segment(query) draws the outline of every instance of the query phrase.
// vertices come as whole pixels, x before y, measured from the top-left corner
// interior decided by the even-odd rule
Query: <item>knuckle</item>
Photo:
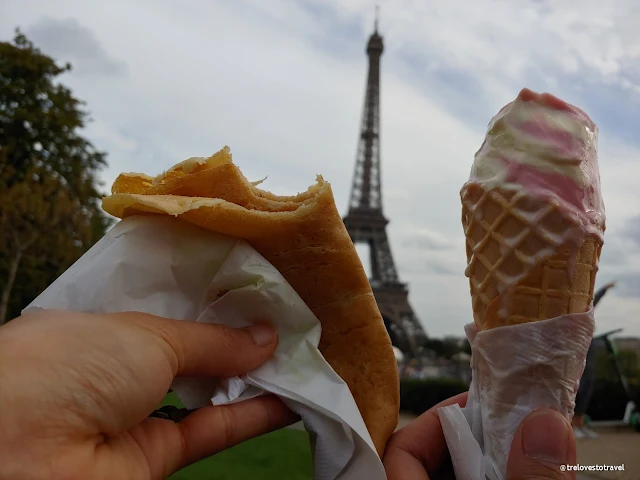
[[[184,356],[185,352],[185,348],[183,348],[181,336],[176,335],[175,329],[171,328],[168,324],[162,322],[157,328],[155,332],[162,341],[162,351],[170,365],[174,374],[185,364]]]
[[[188,424],[177,422],[176,425],[178,429],[179,435],[179,443],[180,443],[178,455],[178,464],[180,468],[186,465],[189,459],[188,455],[189,453],[189,447],[187,439],[189,436],[188,428]],[[169,472],[168,475],[173,472]]]
[[[184,364],[185,345],[183,345],[183,339],[178,330],[178,325],[167,319],[163,319],[146,314],[133,317],[137,327],[146,332],[155,338],[160,349],[175,374]]]
[[[273,413],[273,408],[278,400],[275,398],[266,397],[262,402],[257,403],[261,411],[261,413],[258,418],[262,420],[262,430],[267,432],[272,430],[277,427],[277,420]]]
[[[219,347],[225,350],[234,351],[246,343],[247,337],[247,333],[240,329],[236,329],[223,325],[217,325],[217,334]]]
[[[233,408],[225,407],[219,409],[221,420],[221,431],[223,436],[222,441],[222,449],[226,449],[232,447],[238,442],[237,431],[238,419]]]

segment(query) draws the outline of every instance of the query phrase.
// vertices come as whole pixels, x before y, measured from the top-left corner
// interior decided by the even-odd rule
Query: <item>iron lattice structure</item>
[[[408,300],[408,286],[400,282],[392,254],[386,230],[388,222],[383,213],[382,199],[380,157],[380,60],[384,49],[383,38],[378,32],[377,18],[374,31],[369,39],[366,50],[369,60],[369,67],[356,163],[350,197],[348,214],[342,219],[354,243],[365,243],[369,245],[371,270],[370,282],[379,308],[392,341],[404,354],[414,358],[418,358],[418,347],[426,336]]]

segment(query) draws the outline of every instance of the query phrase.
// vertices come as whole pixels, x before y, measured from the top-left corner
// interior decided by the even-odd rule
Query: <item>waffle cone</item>
[[[572,220],[561,212],[555,203],[531,196],[519,191],[501,188],[487,189],[478,184],[470,184],[462,190],[463,218],[468,266],[466,273],[470,281],[474,321],[480,330],[553,318],[570,313],[583,313],[591,308],[602,243],[596,236],[587,236],[578,239],[570,235],[577,230],[571,224]]]

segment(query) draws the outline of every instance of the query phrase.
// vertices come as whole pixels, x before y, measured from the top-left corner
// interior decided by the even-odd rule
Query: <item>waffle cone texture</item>
[[[532,196],[522,191],[500,187],[488,189],[477,183],[470,183],[462,191],[462,219],[466,240],[467,269],[465,274],[469,277],[474,319],[477,327],[481,330],[554,318],[565,314],[587,312],[592,306],[595,280],[603,241],[593,234],[578,238],[567,233],[581,230],[571,223],[575,221],[563,214],[556,203]]]

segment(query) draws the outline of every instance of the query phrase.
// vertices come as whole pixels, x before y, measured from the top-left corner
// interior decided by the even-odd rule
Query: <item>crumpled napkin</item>
[[[570,314],[547,320],[493,329],[479,332],[473,323],[464,327],[472,349],[472,380],[465,409],[455,405],[439,408],[438,412],[454,468],[457,480],[504,480],[509,452],[514,435],[522,420],[534,410],[546,407],[555,408],[570,421],[575,407],[575,398],[584,368],[586,356],[595,328],[593,309],[583,314]]]
[[[300,415],[312,440],[315,478],[319,480],[386,479],[385,471],[348,386],[333,370],[318,350],[321,328],[319,321],[277,270],[244,241],[211,232],[171,217],[159,216],[133,216],[120,222],[25,309],[40,308],[99,313],[138,311],[174,319],[223,324],[233,327],[243,327],[258,319],[270,319],[278,329],[279,345],[274,357],[260,367],[244,376],[224,380],[177,378],[172,387],[188,409],[211,404],[224,404],[241,401],[268,392],[277,395],[294,411]]]

